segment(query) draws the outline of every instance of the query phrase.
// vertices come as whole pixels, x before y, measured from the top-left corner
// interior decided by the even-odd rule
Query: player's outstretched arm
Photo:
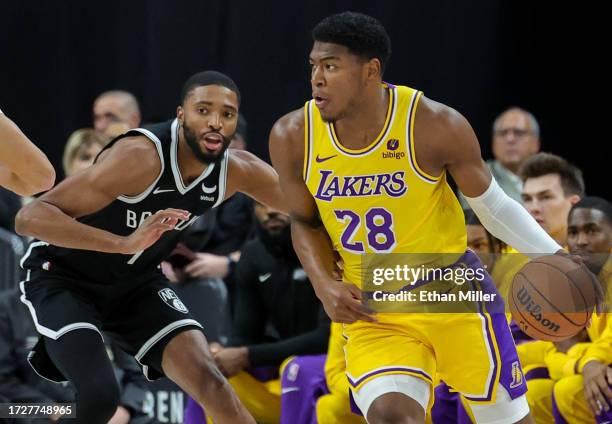
[[[520,252],[532,256],[554,253],[562,249],[537,223],[520,204],[505,194],[492,177],[488,168],[482,159],[478,141],[472,128],[465,118],[453,109],[424,98],[417,111],[415,139],[423,137],[434,145],[439,158],[443,160],[442,165],[449,171],[471,207],[485,227],[492,234],[515,248]]]
[[[361,291],[354,285],[336,281],[334,277],[334,256],[331,241],[320,220],[315,202],[302,177],[304,144],[303,110],[299,110],[282,117],[272,128],[269,145],[272,162],[279,175],[281,188],[290,212],[293,245],[304,268],[308,275],[317,295],[322,302],[325,310],[332,320],[338,322],[353,322],[357,320],[373,320],[367,309],[361,304]]]
[[[259,202],[269,207],[284,213],[288,215],[289,212],[279,185],[278,175],[274,169],[265,162],[249,152],[241,150],[232,150],[230,155],[227,186],[226,194],[226,198],[238,191],[245,193]]]
[[[159,174],[161,165],[155,146],[143,137],[130,137],[120,141],[102,154],[97,163],[67,179],[45,194],[22,208],[16,218],[16,231],[20,234],[34,237],[57,246],[111,253],[133,254],[149,247],[166,231],[173,229],[179,220],[187,219],[187,212],[171,209],[161,211],[151,216],[130,235],[125,237],[81,223],[75,219],[101,210],[121,195],[135,196],[145,191],[154,181]]]
[[[48,190],[55,184],[55,171],[45,154],[28,139],[14,122],[7,117],[0,111],[0,185],[22,196],[30,196]]]

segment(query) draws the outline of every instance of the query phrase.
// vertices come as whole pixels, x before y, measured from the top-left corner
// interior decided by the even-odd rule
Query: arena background
[[[10,1],[0,0],[0,105],[46,153],[60,173],[61,152],[68,135],[75,129],[91,125],[91,104],[96,95],[105,90],[119,88],[133,92],[141,102],[145,123],[174,117],[182,82],[193,72],[215,68],[232,76],[242,89],[244,114],[248,118],[250,150],[267,160],[267,136],[272,123],[286,112],[300,107],[310,94],[307,58],[311,45],[310,28],[324,16],[344,9],[369,13],[383,21],[393,41],[393,55],[384,80],[423,89],[428,96],[456,108],[470,120],[480,140],[484,157],[490,157],[490,135],[492,119],[505,107],[516,104],[533,112],[541,123],[543,150],[560,154],[584,169],[588,193],[608,196],[608,156],[600,154],[608,142],[608,113],[591,103],[601,88],[595,73],[604,51],[596,49],[597,32],[605,30],[596,23],[598,12],[584,4],[489,0],[367,1],[313,1],[309,2],[200,0]]]

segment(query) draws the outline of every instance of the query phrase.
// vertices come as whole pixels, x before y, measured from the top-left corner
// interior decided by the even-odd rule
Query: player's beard
[[[202,150],[198,142],[198,138],[195,132],[185,123],[182,125],[183,131],[183,135],[187,144],[196,158],[201,162],[207,164],[218,162],[221,160],[230,143],[233,136],[227,137],[217,131],[209,131],[209,133],[217,133],[222,137],[223,141],[221,150],[217,153],[211,154]]]

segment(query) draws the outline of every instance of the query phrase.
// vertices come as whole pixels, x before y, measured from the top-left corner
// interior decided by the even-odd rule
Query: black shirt
[[[292,355],[321,354],[326,352],[329,335],[330,322],[308,279],[295,255],[273,255],[262,241],[258,238],[246,243],[236,270],[237,296],[232,337],[229,342],[231,346],[248,346],[250,363],[254,366],[269,365],[280,365],[284,359]]]

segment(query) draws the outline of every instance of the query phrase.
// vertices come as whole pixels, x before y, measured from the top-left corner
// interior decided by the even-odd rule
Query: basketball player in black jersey
[[[29,308],[41,338],[30,355],[30,362],[40,375],[56,381],[71,380],[77,388],[77,421],[85,423],[106,423],[115,410],[119,393],[101,337],[101,331],[111,335],[125,351],[135,356],[149,379],[166,375],[197,400],[216,423],[255,423],[215,366],[200,325],[191,318],[187,309],[169,286],[158,265],[174,247],[181,232],[203,213],[239,190],[272,207],[283,210],[277,175],[271,167],[246,151],[226,150],[236,128],[240,97],[239,90],[231,79],[219,72],[207,71],[192,76],[185,84],[175,120],[129,131],[111,142],[99,155],[94,165],[66,180],[19,212],[15,225],[20,234],[36,237],[21,263],[28,276],[21,284],[22,300]]]

